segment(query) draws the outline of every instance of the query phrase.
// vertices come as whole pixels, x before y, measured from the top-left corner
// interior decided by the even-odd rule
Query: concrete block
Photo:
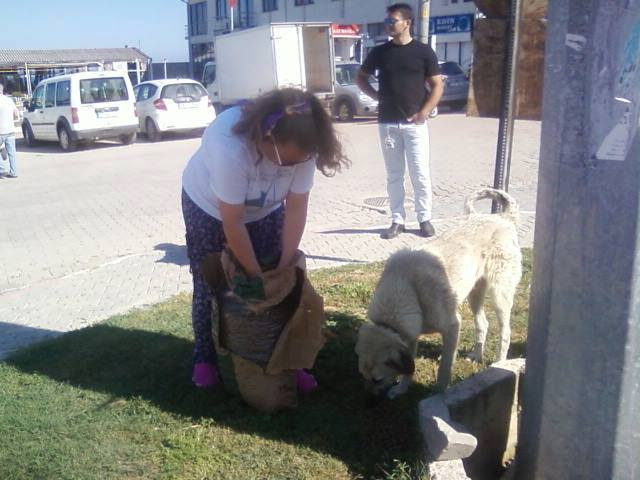
[[[428,458],[435,461],[440,461],[460,459],[470,456],[477,446],[477,441],[474,436],[463,431],[463,427],[452,422],[448,409],[441,395],[436,395],[420,402],[419,411],[420,425],[424,440]]]
[[[468,457],[464,458],[463,463],[469,476],[475,479],[497,479],[503,472],[505,464],[515,456],[515,447],[517,442],[520,380],[523,376],[525,365],[525,359],[513,359],[493,364],[487,369],[454,386],[441,394],[430,397],[420,402],[419,408],[421,429],[425,443],[427,459],[453,457],[449,455],[464,453],[464,449],[469,447],[457,433],[469,434],[477,439],[477,446]],[[433,416],[443,419],[455,432],[439,432],[433,424],[436,423],[438,428],[442,428],[442,423],[432,420]],[[450,443],[442,447],[444,443],[443,436]]]
[[[467,476],[461,459],[455,460],[433,462],[428,465],[429,469],[429,480],[465,480],[471,478]]]

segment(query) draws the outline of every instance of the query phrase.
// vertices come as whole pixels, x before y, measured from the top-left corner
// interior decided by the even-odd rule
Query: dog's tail
[[[502,207],[502,215],[508,218],[515,223],[517,223],[519,218],[519,207],[516,200],[506,192],[502,190],[491,188],[485,188],[475,192],[467,197],[465,201],[465,214],[472,214],[477,213],[474,207],[474,203],[479,200],[486,199],[490,199],[498,201]]]

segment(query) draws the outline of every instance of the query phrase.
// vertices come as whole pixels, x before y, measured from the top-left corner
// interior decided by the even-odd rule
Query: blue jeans
[[[4,143],[7,152],[9,165],[9,170],[6,169],[6,165],[0,165],[0,174],[8,174],[17,176],[17,163],[15,141],[15,136],[14,132],[9,134],[0,134],[0,144]]]
[[[405,124],[387,123],[379,124],[380,141],[386,168],[387,178],[387,190],[390,203],[391,217],[393,223],[404,224],[406,216],[404,207],[405,193],[404,183],[405,165],[407,165],[414,192],[415,208],[418,223],[430,220],[432,215],[432,196],[429,151],[429,133],[427,123],[419,124]]]

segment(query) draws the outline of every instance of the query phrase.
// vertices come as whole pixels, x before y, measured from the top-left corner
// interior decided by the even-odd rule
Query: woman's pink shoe
[[[194,366],[192,376],[192,380],[196,387],[204,389],[208,389],[216,387],[220,382],[219,372],[214,364],[202,362],[204,363],[196,363]]]
[[[302,369],[295,370],[296,381],[298,393],[303,394],[307,394],[311,392],[317,388],[318,384],[314,376],[307,372]]]

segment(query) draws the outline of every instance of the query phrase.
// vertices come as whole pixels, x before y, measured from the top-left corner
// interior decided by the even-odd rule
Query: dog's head
[[[395,384],[400,375],[412,375],[415,369],[414,360],[408,346],[397,333],[388,328],[382,327],[372,323],[366,323],[359,329],[356,347],[356,353],[359,359],[359,370],[365,381],[365,388],[368,393],[377,396],[383,395]]]

